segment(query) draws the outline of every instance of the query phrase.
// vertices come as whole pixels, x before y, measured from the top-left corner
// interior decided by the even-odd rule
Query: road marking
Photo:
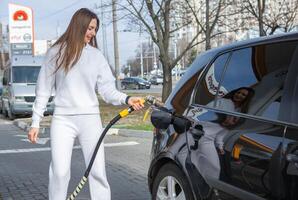
[[[138,142],[132,141],[127,141],[129,142],[125,142],[113,143],[108,143],[104,144],[105,147],[109,147],[122,146],[130,146],[140,144]]]
[[[14,123],[11,121],[5,121],[0,119],[0,125],[5,124],[3,125],[8,125],[6,124],[12,125]]]
[[[119,143],[109,143],[105,144],[105,147],[123,146],[133,145],[140,144],[136,142],[121,142]],[[36,142],[38,144],[44,145],[51,139],[47,137],[43,138],[38,138]],[[15,137],[20,137],[24,139],[19,139],[22,141],[31,143],[27,137],[26,135],[15,135]]]
[[[38,144],[44,145],[51,139],[49,138],[38,138],[36,142]],[[21,141],[28,142],[30,143],[29,139],[21,139]]]
[[[37,152],[45,151],[49,151],[52,149],[49,147],[43,147],[41,148],[33,148],[19,149],[1,150],[0,149],[0,154],[11,154],[20,153]],[[106,147],[125,146],[130,146],[139,144],[138,142],[132,141],[127,141],[129,142],[110,143],[107,143],[103,145]],[[80,146],[74,146],[73,149],[79,149],[82,147]]]
[[[36,142],[38,144],[44,145],[51,139],[47,137],[45,138],[38,138]],[[27,135],[15,135],[15,137],[20,137],[25,139],[21,139],[21,141],[28,142],[30,143],[29,138],[28,140]]]

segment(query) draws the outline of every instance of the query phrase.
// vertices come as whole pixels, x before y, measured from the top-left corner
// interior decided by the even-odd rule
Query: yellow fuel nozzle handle
[[[119,112],[120,117],[123,118],[127,116],[129,114],[134,111],[134,109],[131,105],[130,107],[123,110]],[[145,99],[141,99],[140,102],[142,104],[143,104],[147,101]]]
[[[139,103],[143,104],[147,103],[152,106],[161,107],[165,105],[159,100],[156,97],[149,95],[139,101],[141,102]],[[131,105],[130,107],[123,110],[119,112],[120,117],[123,118],[125,117],[129,114],[134,111],[133,107]],[[145,113],[144,119],[148,116],[149,112],[148,114],[149,111]]]

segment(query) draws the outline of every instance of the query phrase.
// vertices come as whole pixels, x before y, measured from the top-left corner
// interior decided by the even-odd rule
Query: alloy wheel
[[[158,187],[157,196],[157,200],[186,200],[186,198],[183,189],[181,185],[176,178],[175,178],[171,176],[165,176],[167,177],[163,178]]]

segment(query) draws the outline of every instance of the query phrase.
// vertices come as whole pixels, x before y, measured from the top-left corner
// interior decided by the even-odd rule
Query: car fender
[[[168,163],[172,163],[179,167],[184,175],[185,175],[193,192],[193,195],[195,198],[197,200],[208,197],[208,196],[210,192],[210,188],[209,186],[202,177],[199,172],[195,169],[193,165],[190,164],[188,159],[186,159],[184,163],[181,163],[181,159],[175,158],[175,157],[172,153],[168,152],[160,152],[151,162],[151,164],[148,171],[148,182],[149,190],[152,194],[152,188],[154,180],[159,170],[162,166]],[[200,189],[197,188],[199,187],[193,187],[194,184],[199,185]],[[190,178],[189,174],[195,174],[195,176]]]

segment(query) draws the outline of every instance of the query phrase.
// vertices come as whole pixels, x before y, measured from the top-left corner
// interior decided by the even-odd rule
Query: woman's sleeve
[[[39,128],[39,124],[42,118],[44,113],[46,110],[48,101],[52,93],[52,90],[55,84],[55,76],[54,72],[55,68],[53,64],[53,62],[50,55],[48,54],[45,59],[42,65],[39,73],[36,87],[35,92],[36,97],[33,106],[32,111],[33,111],[31,128],[32,127],[34,127]]]
[[[118,105],[125,104],[125,100],[127,96],[126,94],[121,92],[116,89],[115,80],[115,79],[107,62],[103,55],[101,57],[100,72],[98,76],[97,83],[97,90],[105,102],[110,103],[114,105]]]

